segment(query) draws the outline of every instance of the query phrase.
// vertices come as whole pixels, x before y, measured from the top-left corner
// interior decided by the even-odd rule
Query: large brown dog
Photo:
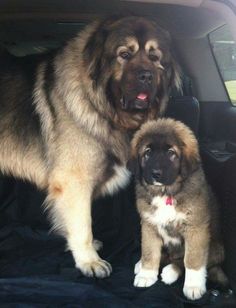
[[[48,195],[46,203],[51,213],[54,228],[59,230],[65,236],[77,267],[87,276],[105,277],[111,273],[111,266],[99,257],[93,246],[93,239],[91,227],[91,203],[96,197],[114,192],[119,188],[125,186],[129,179],[129,173],[126,168],[129,152],[129,136],[145,121],[156,117],[161,114],[165,108],[170,88],[179,85],[179,77],[178,70],[170,50],[170,39],[167,33],[154,23],[139,17],[127,17],[120,19],[115,18],[90,24],[77,36],[56,52],[42,57],[31,56],[22,59],[9,56],[1,60],[0,85],[1,100],[0,107],[0,167],[3,172],[34,182],[38,187],[47,191]]]
[[[142,235],[142,253],[141,260],[136,264],[134,285],[140,287],[148,287],[157,281],[161,256],[168,257],[166,266],[162,270],[161,276],[164,283],[170,284],[177,280],[181,273],[184,265],[185,269],[184,295],[190,299],[199,299],[206,291],[206,285],[207,267],[210,278],[224,285],[228,282],[219,265],[224,259],[224,251],[220,239],[218,216],[218,206],[214,196],[206,181],[201,165],[197,141],[191,130],[181,122],[169,119],[146,122],[136,134],[132,142],[132,156],[135,163],[135,168],[137,179],[137,206],[141,217]]]

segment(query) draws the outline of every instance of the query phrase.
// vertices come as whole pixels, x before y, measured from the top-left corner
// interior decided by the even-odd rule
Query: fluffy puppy
[[[206,278],[208,273],[211,279],[224,285],[228,281],[219,265],[224,260],[224,251],[220,237],[218,215],[218,206],[215,198],[206,181],[202,167],[199,152],[198,143],[192,131],[181,122],[165,118],[154,121],[150,121],[143,125],[135,135],[132,141],[132,156],[131,165],[136,177],[136,186],[137,206],[141,219],[142,248],[141,259],[135,266],[135,275],[134,285],[138,287],[149,287],[157,281],[161,259],[165,260],[166,266],[162,269],[161,278],[164,283],[171,284],[177,280],[185,267],[185,278],[183,290],[185,296],[191,300],[199,299],[206,291]]]

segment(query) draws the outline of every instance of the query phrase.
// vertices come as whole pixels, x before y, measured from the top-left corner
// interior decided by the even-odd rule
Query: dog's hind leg
[[[223,290],[228,288],[229,286],[229,281],[227,277],[221,267],[222,262],[223,263],[225,256],[224,248],[221,242],[216,240],[215,241],[211,241],[210,245],[210,249],[208,259],[208,275],[209,281],[213,282],[213,284]]]
[[[220,266],[218,265],[217,265],[208,269],[208,276],[209,280],[215,284],[216,284],[216,286],[223,290],[228,288],[229,286],[229,281],[227,277]]]
[[[55,229],[61,229],[67,240],[68,247],[72,253],[75,261],[76,267],[80,269],[83,274],[90,277],[97,277],[101,278],[109,276],[112,270],[110,264],[100,258],[95,249],[93,243],[91,211],[91,198],[93,190],[91,180],[79,177],[73,172],[61,172],[59,177],[57,172],[49,181],[49,187],[48,204],[51,211]]]

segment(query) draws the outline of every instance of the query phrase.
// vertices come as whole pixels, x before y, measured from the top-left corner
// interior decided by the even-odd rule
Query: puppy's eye
[[[152,152],[151,148],[146,148],[145,153],[144,151],[144,156],[145,160],[148,160],[151,154],[151,150]]]
[[[176,152],[171,148],[169,149],[168,149],[167,153],[169,157],[175,157],[176,156]]]
[[[119,53],[119,55],[122,59],[126,60],[130,59],[132,55],[130,55],[132,54],[127,51],[123,51]]]

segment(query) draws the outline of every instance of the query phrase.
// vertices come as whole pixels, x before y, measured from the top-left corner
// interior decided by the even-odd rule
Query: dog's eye
[[[120,52],[119,56],[123,59],[127,60],[131,58],[131,53],[130,53],[127,51],[122,51],[124,52]]]
[[[172,158],[176,156],[176,152],[172,149],[170,149],[172,148],[168,149],[167,153],[169,157],[173,157]]]
[[[146,148],[145,153],[144,151],[144,156],[145,160],[149,159],[151,152],[151,148]]]
[[[154,54],[149,54],[149,59],[154,62],[158,61],[159,59],[160,61],[160,57]]]

